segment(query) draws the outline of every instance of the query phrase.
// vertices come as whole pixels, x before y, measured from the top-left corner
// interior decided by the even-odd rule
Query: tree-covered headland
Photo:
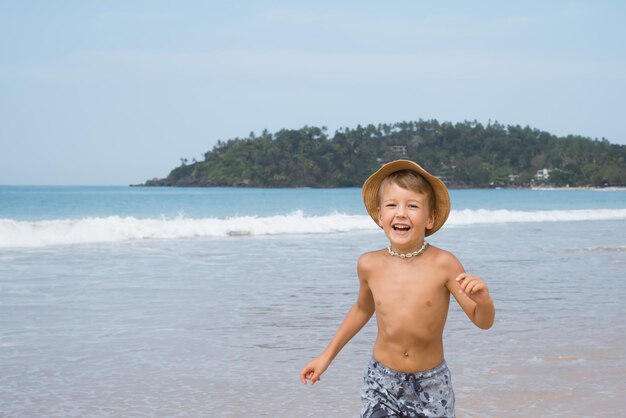
[[[258,136],[252,133],[246,138],[237,138],[218,142],[212,150],[205,153],[203,161],[181,159],[181,165],[171,171],[166,178],[148,180],[144,186],[201,186],[300,187],[340,187],[361,186],[364,180],[383,163],[400,158],[413,160],[444,180],[449,187],[528,187],[532,186],[579,187],[626,186],[626,146],[609,143],[605,138],[601,140],[578,136],[558,137],[549,133],[528,127],[502,125],[496,122],[485,125],[477,122],[440,123],[436,120],[421,120],[414,122],[405,122],[342,128],[330,135],[327,129],[307,126],[296,130],[283,129],[275,133],[264,131]]]

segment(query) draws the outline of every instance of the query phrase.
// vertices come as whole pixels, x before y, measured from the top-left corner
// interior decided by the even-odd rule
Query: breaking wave
[[[74,219],[34,221],[20,221],[9,219],[0,219],[0,248],[15,247],[41,247],[57,245],[117,242],[147,239],[169,239],[203,237],[249,236],[298,234],[312,234],[376,230],[376,226],[368,216],[335,213],[323,216],[307,216],[301,210],[289,214],[264,217],[246,216],[223,219],[219,218],[206,218],[198,219],[181,217],[171,218],[151,218],[147,219],[115,216]],[[465,226],[477,224],[495,224],[529,222],[558,222],[612,220],[626,219],[626,209],[553,210],[547,211],[477,210],[467,210],[451,211],[447,226]]]

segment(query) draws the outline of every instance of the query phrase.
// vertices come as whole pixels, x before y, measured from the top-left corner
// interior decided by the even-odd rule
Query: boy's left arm
[[[466,314],[475,325],[483,329],[488,329],[493,325],[495,318],[495,308],[492,300],[490,296],[488,287],[482,278],[464,272],[462,267],[459,262],[456,271],[452,272],[446,284],[446,286],[453,295]]]

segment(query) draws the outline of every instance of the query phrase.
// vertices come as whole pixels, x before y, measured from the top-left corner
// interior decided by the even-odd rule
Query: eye
[[[388,207],[394,207],[396,206],[395,203],[389,203],[384,206]]]
[[[410,209],[411,208],[414,208],[415,209],[420,207],[416,204],[409,204]]]

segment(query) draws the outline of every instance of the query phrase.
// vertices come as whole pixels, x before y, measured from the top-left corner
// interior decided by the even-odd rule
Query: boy
[[[424,240],[443,226],[450,211],[449,193],[443,182],[412,161],[398,159],[383,166],[365,181],[362,191],[365,206],[372,219],[382,228],[390,243],[389,248],[363,254],[358,260],[357,269],[360,284],[357,299],[324,352],[306,365],[300,373],[301,382],[316,383],[342,348],[368,321],[375,311],[378,331],[371,360],[365,372],[361,395],[363,402],[361,418],[402,417],[454,417],[454,395],[451,385],[451,377],[444,358],[442,337],[451,293],[473,323],[484,330],[491,327],[495,317],[495,309],[486,285],[481,278],[465,273],[461,264],[451,253],[430,245]]]

